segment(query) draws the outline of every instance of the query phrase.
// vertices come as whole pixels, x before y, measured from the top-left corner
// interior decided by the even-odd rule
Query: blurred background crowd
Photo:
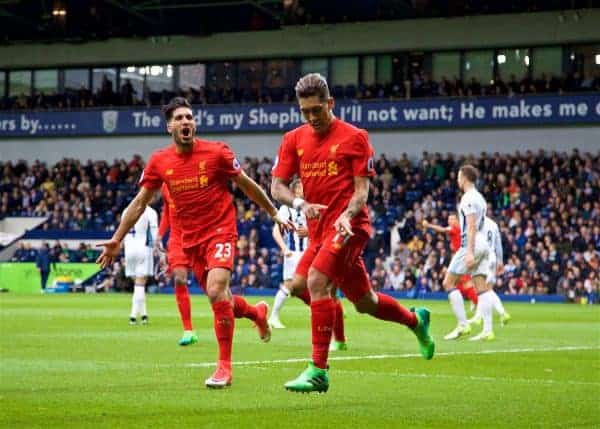
[[[421,226],[424,219],[435,224],[446,225],[448,215],[454,212],[460,195],[456,185],[456,170],[465,162],[474,163],[482,173],[478,186],[489,203],[489,216],[496,220],[501,230],[504,254],[504,268],[495,285],[499,292],[507,294],[561,294],[574,301],[583,298],[597,302],[600,277],[600,153],[529,152],[508,154],[483,154],[465,157],[451,154],[425,153],[418,159],[410,159],[405,155],[397,159],[389,159],[383,154],[375,161],[377,176],[372,180],[369,201],[372,224],[372,236],[364,255],[374,289],[406,291],[417,296],[422,293],[439,291],[451,256],[448,237]],[[56,164],[16,162],[0,163],[0,216],[42,216],[48,219],[39,229],[49,232],[82,231],[113,231],[119,221],[121,213],[135,193],[144,162],[139,155],[130,160],[116,159],[112,162],[64,159]],[[282,256],[272,237],[272,224],[269,218],[233,186],[232,190],[237,208],[239,237],[232,283],[234,288],[276,288],[281,281]],[[52,262],[92,262],[99,252],[84,242],[70,248],[56,241],[47,244]],[[244,170],[268,191],[272,159],[246,158],[242,163]],[[99,274],[94,280],[101,288],[127,288],[121,260],[112,267]],[[21,243],[13,256],[12,261],[35,261],[39,251]],[[157,277],[157,284],[165,285],[168,281],[161,272]],[[155,206],[160,213],[162,203],[158,201]]]

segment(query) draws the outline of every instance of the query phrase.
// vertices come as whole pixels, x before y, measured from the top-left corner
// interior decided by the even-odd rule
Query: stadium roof
[[[417,18],[426,17],[533,11],[575,7],[593,7],[596,0],[562,1],[558,0],[521,2],[517,1],[458,1],[450,2],[437,0],[254,0],[20,0],[0,0],[0,43],[9,43],[19,41],[84,41],[118,37],[146,37],[170,35],[204,35],[222,32],[270,30],[289,25]]]

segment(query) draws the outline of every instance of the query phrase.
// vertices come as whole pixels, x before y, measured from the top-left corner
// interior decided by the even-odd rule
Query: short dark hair
[[[326,79],[320,73],[310,73],[299,79],[295,86],[296,98],[302,98],[314,96],[318,96],[320,100],[324,101],[329,99],[330,95]]]
[[[473,183],[475,183],[479,175],[479,172],[477,168],[472,165],[468,164],[466,164],[461,166],[459,170],[466,179]]]
[[[188,100],[183,97],[173,97],[166,105],[162,106],[162,112],[167,122],[171,120],[173,113],[177,108],[185,107],[191,109],[192,107]]]

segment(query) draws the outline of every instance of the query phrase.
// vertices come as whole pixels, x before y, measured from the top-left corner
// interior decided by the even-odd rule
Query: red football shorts
[[[167,246],[167,255],[168,269],[171,274],[175,268],[180,267],[189,268],[190,264],[189,260],[184,251],[182,245],[181,240],[177,240],[170,237]]]
[[[206,290],[206,283],[208,272],[214,268],[224,268],[233,271],[234,257],[237,239],[235,235],[228,234],[214,236],[204,242],[193,247],[184,249],[185,254],[188,259],[197,280],[205,292]]]
[[[311,266],[324,274],[339,288],[350,301],[356,302],[370,291],[370,281],[361,254],[368,241],[369,237],[365,234],[358,233],[346,239],[339,234],[332,232],[325,237],[321,244],[310,244],[303,254],[295,273],[308,279],[308,271]]]

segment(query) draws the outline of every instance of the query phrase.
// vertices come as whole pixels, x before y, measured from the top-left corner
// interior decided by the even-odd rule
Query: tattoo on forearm
[[[279,202],[288,206],[292,206],[293,201],[296,195],[289,188],[288,184],[279,178],[275,178],[274,181],[273,193],[273,197]]]
[[[347,209],[345,211],[349,218],[352,218],[358,214],[367,202],[367,198],[366,195],[358,194],[355,193],[349,202]]]

